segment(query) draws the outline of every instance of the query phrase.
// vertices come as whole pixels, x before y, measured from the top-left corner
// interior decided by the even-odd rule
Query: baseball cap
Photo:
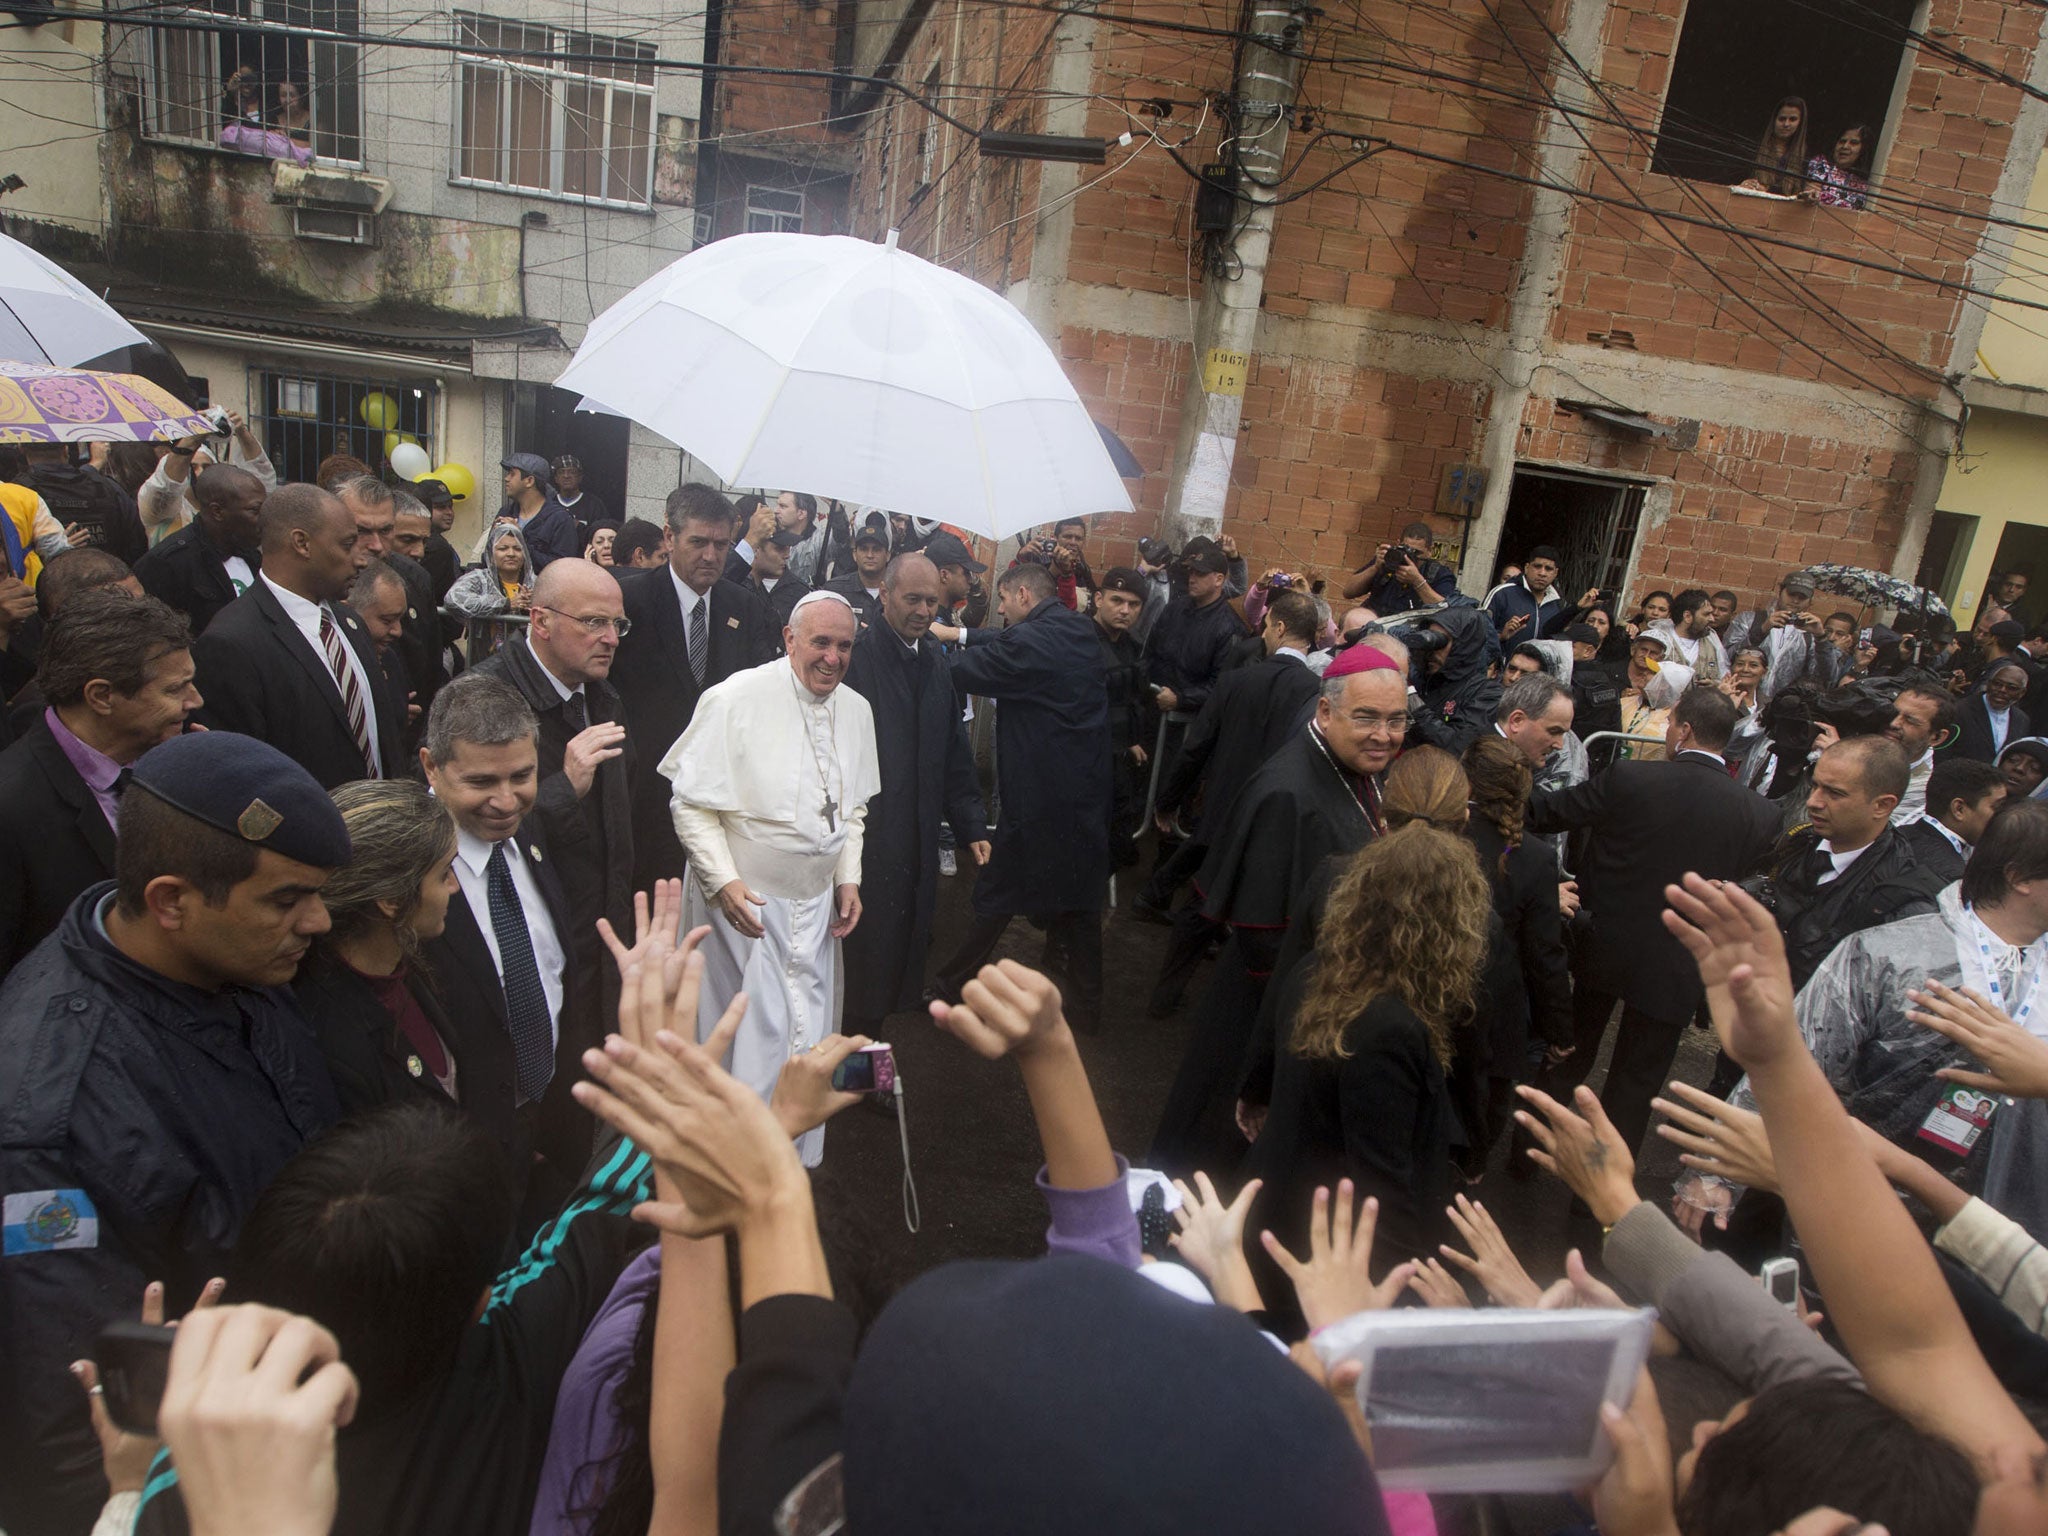
[[[1780,587],[1785,593],[1801,592],[1810,597],[1816,590],[1813,578],[1804,572],[1793,572],[1781,580]]]
[[[886,516],[878,511],[867,515],[852,541],[856,547],[864,543],[881,545],[885,548],[890,546],[889,525]]]
[[[1119,592],[1143,598],[1148,597],[1148,585],[1142,575],[1132,567],[1120,567],[1109,568],[1100,579],[1098,590]]]
[[[582,466],[579,459],[571,454],[563,454],[554,458],[552,467],[556,470],[571,469],[581,472]]]
[[[551,470],[548,461],[539,455],[531,453],[514,453],[501,460],[501,468],[518,470],[534,477],[543,485],[551,482]]]
[[[429,507],[445,505],[452,506],[456,499],[449,487],[443,482],[433,479],[424,479],[414,483],[413,490],[417,497]]]
[[[1583,624],[1572,624],[1564,630],[1561,637],[1569,643],[1597,645],[1601,643],[1599,634],[1590,626]]]
[[[958,566],[971,573],[981,573],[987,570],[986,564],[975,560],[964,543],[952,533],[942,529],[932,534],[922,551],[937,567]]]
[[[785,529],[779,526],[768,535],[763,542],[774,544],[778,547],[787,550],[803,542],[803,535],[792,529]]]
[[[1189,572],[1218,573],[1228,573],[1229,561],[1218,542],[1205,536],[1198,536],[1188,541],[1181,551],[1181,561]]]

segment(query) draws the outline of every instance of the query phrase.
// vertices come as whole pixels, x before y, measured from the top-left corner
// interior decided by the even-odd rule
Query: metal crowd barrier
[[[530,622],[530,615],[509,612],[478,617],[444,605],[438,610],[444,622],[461,626],[464,631],[463,646],[467,663],[473,665],[491,654],[508,639],[524,632]]]

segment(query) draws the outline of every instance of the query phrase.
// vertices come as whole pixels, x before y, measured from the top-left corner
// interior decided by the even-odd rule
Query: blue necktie
[[[504,843],[494,845],[486,867],[489,911],[499,950],[501,980],[506,1000],[509,1031],[514,1048],[517,1092],[521,1103],[537,1100],[547,1088],[555,1067],[552,1023],[523,908],[512,878]]]

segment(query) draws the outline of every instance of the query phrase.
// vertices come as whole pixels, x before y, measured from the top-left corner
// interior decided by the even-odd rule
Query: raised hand
[[[1501,1307],[1531,1307],[1537,1305],[1543,1293],[1518,1260],[1496,1223],[1482,1205],[1460,1193],[1445,1212],[1471,1251],[1470,1256],[1448,1245],[1439,1245],[1442,1257],[1477,1279],[1490,1298]]]
[[[771,1110],[792,1140],[818,1126],[864,1097],[863,1093],[842,1091],[832,1088],[833,1072],[849,1055],[874,1043],[865,1036],[848,1037],[833,1033],[808,1050],[790,1057],[779,1073],[769,1102]]]
[[[994,1060],[1010,1054],[1027,1054],[1068,1033],[1058,989],[1045,975],[1006,958],[984,968],[962,988],[962,1003],[952,1005],[936,999],[929,1007],[934,1022],[985,1058]]]
[[[1688,873],[1682,884],[1664,889],[1669,906],[1662,916],[1666,928],[1683,943],[1699,967],[1722,1046],[1734,1060],[1752,1073],[1792,1052],[1806,1050],[1792,1009],[1795,994],[1779,928],[1769,912],[1739,887]],[[1716,990],[1725,992],[1725,1004],[1717,1007]]]
[[[1304,1317],[1312,1330],[1364,1310],[1382,1310],[1392,1306],[1418,1267],[1412,1260],[1396,1266],[1376,1285],[1370,1277],[1370,1259],[1379,1206],[1377,1200],[1368,1197],[1353,1218],[1354,1186],[1348,1178],[1339,1183],[1333,1208],[1329,1188],[1317,1187],[1311,1217],[1308,1259],[1296,1259],[1270,1230],[1259,1233],[1262,1245],[1293,1285]]]
[[[311,1320],[266,1307],[245,1305],[196,1312],[183,1320],[173,1344],[159,1416],[164,1440],[177,1466],[180,1491],[193,1536],[327,1536],[339,1501],[334,1449],[337,1431],[353,1419],[358,1387],[331,1332]]]
[[[1665,1421],[1647,1369],[1640,1372],[1627,1410],[1602,1405],[1602,1427],[1615,1448],[1615,1460],[1592,1491],[1592,1503],[1601,1536],[1677,1536],[1678,1529],[1673,1508],[1673,1470]]]
[[[1435,1309],[1471,1309],[1470,1297],[1456,1278],[1436,1259],[1429,1259],[1417,1265],[1408,1282],[1408,1288],[1429,1307]]]
[[[1516,1092],[1543,1117],[1518,1109],[1514,1117],[1539,1145],[1529,1149],[1529,1158],[1564,1181],[1589,1208],[1602,1226],[1611,1226],[1639,1201],[1634,1186],[1634,1166],[1630,1150],[1612,1125],[1593,1091],[1581,1085],[1573,1091],[1576,1113],[1533,1087],[1519,1086]]]
[[[1778,1188],[1775,1166],[1761,1115],[1725,1102],[1691,1085],[1674,1081],[1667,1086],[1678,1102],[1659,1096],[1651,1104],[1671,1122],[1655,1127],[1658,1135],[1681,1149],[1680,1162],[1687,1167],[1754,1188],[1776,1193]]]
[[[1955,1041],[1990,1070],[1981,1072],[1960,1068],[1944,1068],[1936,1075],[1958,1085],[2025,1098],[2048,1098],[2048,1042],[2043,1042],[1972,989],[1955,989],[1929,979],[1921,990],[1909,990],[1907,1020]]]
[[[1262,1310],[1264,1305],[1245,1259],[1243,1244],[1244,1221],[1263,1181],[1251,1179],[1227,1205],[1221,1200],[1206,1173],[1195,1171],[1193,1188],[1181,1180],[1174,1181],[1183,1203],[1173,1212],[1178,1229],[1168,1240],[1183,1260],[1208,1283],[1218,1302],[1243,1311]]]

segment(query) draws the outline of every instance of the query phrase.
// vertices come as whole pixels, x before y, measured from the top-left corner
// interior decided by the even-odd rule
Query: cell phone
[[[896,1072],[892,1048],[884,1043],[860,1048],[843,1059],[833,1071],[832,1086],[835,1091],[859,1093],[893,1093],[896,1083]]]
[[[1613,1448],[1601,1426],[1601,1405],[1626,1406],[1649,1348],[1654,1312],[1601,1309],[1554,1311],[1507,1309],[1440,1311],[1415,1309],[1363,1312],[1320,1330],[1313,1343],[1327,1370],[1353,1358],[1363,1364],[1357,1397],[1372,1434],[1375,1469],[1382,1487],[1446,1493],[1562,1493],[1597,1481],[1613,1459]]]
[[[1768,1259],[1761,1267],[1759,1273],[1772,1300],[1789,1309],[1797,1311],[1800,1297],[1800,1270],[1797,1258],[1787,1256]]]
[[[100,1331],[92,1351],[106,1409],[114,1424],[131,1433],[156,1437],[158,1412],[167,1380],[169,1355],[176,1331],[169,1327],[122,1320],[108,1325]]]

